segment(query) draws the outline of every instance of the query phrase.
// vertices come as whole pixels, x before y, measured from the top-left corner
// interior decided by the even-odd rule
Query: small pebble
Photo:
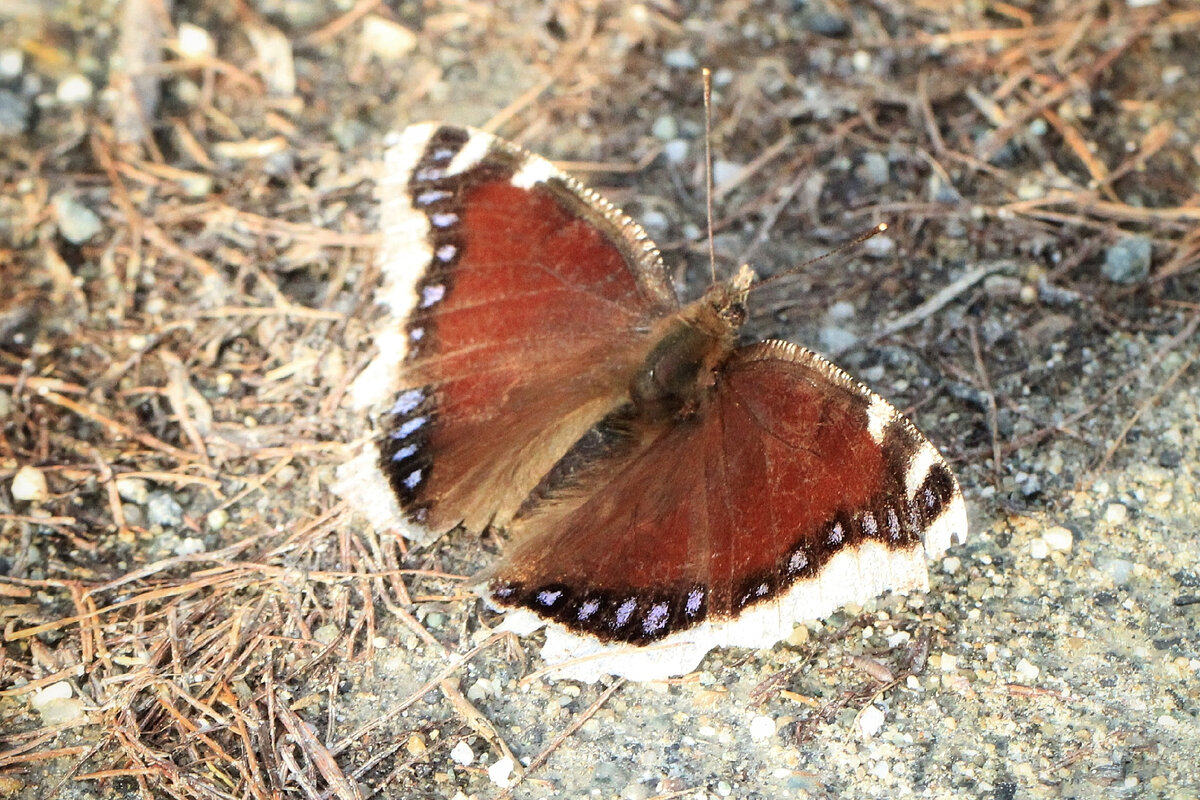
[[[98,215],[72,195],[61,191],[52,199],[52,205],[59,231],[63,237],[73,244],[83,244],[101,231],[103,226]]]
[[[197,537],[186,537],[175,546],[174,551],[177,556],[185,556],[205,552],[206,548],[204,541]]]
[[[940,657],[939,668],[942,673],[952,673],[957,671],[957,658],[954,654],[943,653]]]
[[[1143,236],[1129,236],[1120,240],[1107,249],[1102,270],[1103,275],[1109,280],[1118,284],[1127,285],[1143,282],[1149,276],[1152,256],[1152,244],[1150,238]]]
[[[121,503],[122,512],[125,517],[126,526],[139,527],[145,527],[145,515],[142,506],[127,502]]]
[[[677,138],[678,134],[678,124],[675,118],[670,115],[662,115],[655,119],[650,132],[658,139],[664,141],[668,141]]]
[[[961,561],[958,557],[952,556],[948,556],[942,560],[942,571],[949,575],[953,575],[957,573],[961,567]]]
[[[866,73],[872,68],[872,58],[870,53],[864,50],[857,50],[852,56],[851,62],[855,70],[860,73]]]
[[[10,488],[13,499],[19,502],[33,502],[37,503],[44,502],[49,496],[48,485],[44,474],[40,469],[27,465],[18,469],[12,480]]]
[[[1125,523],[1128,517],[1128,509],[1125,505],[1118,503],[1111,503],[1106,507],[1104,516],[1107,523],[1111,525],[1119,525]]]
[[[733,183],[743,174],[745,168],[744,165],[734,162],[723,160],[716,160],[713,165],[713,179],[715,188],[721,188]]]
[[[146,505],[147,519],[150,524],[166,527],[173,527],[181,524],[183,517],[183,508],[170,493],[158,491],[150,493]]]
[[[933,173],[928,177],[927,192],[931,202],[947,205],[955,205],[964,199],[953,184],[946,181],[938,173]]]
[[[857,718],[858,727],[860,732],[864,738],[869,739],[874,738],[882,728],[886,720],[885,713],[877,706],[872,704],[864,708]]]
[[[829,320],[835,322],[844,322],[853,319],[856,313],[855,305],[848,301],[839,301],[830,306],[826,313]]]
[[[1127,583],[1131,576],[1135,565],[1132,562],[1125,559],[1110,559],[1101,565],[1102,569],[1110,575],[1116,584],[1121,585]]]
[[[0,89],[0,137],[13,136],[18,136],[24,133],[28,127],[30,119],[30,107],[26,99],[15,93],[6,89]]]
[[[627,784],[621,791],[620,796],[621,800],[647,800],[651,796],[649,788],[643,783],[636,780]]]
[[[20,49],[14,48],[10,48],[0,51],[0,79],[12,79],[20,76],[24,69],[24,54]]]
[[[493,684],[488,678],[480,678],[467,690],[466,694],[467,698],[473,702],[477,702],[485,699],[490,696],[495,694],[495,689]]]
[[[512,775],[514,771],[514,762],[509,756],[503,756],[487,768],[487,772],[489,777],[493,783],[503,788],[507,788],[512,782]]]
[[[82,700],[74,697],[70,682],[60,681],[36,690],[30,699],[30,706],[39,714],[44,725],[61,725],[76,722],[84,716]]]
[[[337,625],[330,623],[326,623],[313,631],[313,639],[323,645],[327,645],[337,640],[341,632]]]
[[[1048,545],[1044,539],[1035,539],[1030,543],[1029,552],[1030,557],[1037,560],[1045,559],[1049,554],[1049,549]]]
[[[213,56],[216,52],[214,40],[207,30],[189,22],[179,24],[178,31],[178,46],[180,55],[189,58],[200,58]]]
[[[795,626],[785,641],[790,645],[797,647],[804,645],[811,637],[811,633],[806,625],[801,624]]]
[[[469,766],[475,761],[475,754],[470,746],[465,740],[457,743],[449,753],[453,761],[461,766]]]
[[[858,336],[852,332],[843,328],[835,326],[826,326],[820,330],[818,336],[821,347],[825,352],[842,353],[852,348],[858,341]]]
[[[862,167],[862,174],[865,180],[871,185],[877,187],[887,184],[890,178],[888,159],[882,154],[875,152],[868,152],[863,156]]]
[[[30,699],[30,706],[37,710],[52,702],[64,699],[70,699],[73,695],[73,690],[69,681],[58,681],[35,690]]]
[[[674,164],[681,164],[687,159],[690,149],[689,143],[683,139],[672,139],[664,144],[663,149],[664,155],[669,163]]]
[[[91,82],[85,76],[77,74],[66,77],[58,83],[55,94],[58,101],[64,105],[78,105],[86,103],[92,99],[94,92],[94,88]]]
[[[641,223],[647,230],[656,231],[664,231],[668,229],[670,223],[666,215],[656,209],[651,209],[644,212],[640,215]]]
[[[775,720],[768,716],[762,715],[756,715],[750,720],[749,730],[751,738],[755,740],[764,740],[773,737],[776,731],[776,725]]]
[[[813,33],[832,38],[840,38],[848,35],[850,27],[846,19],[836,14],[823,9],[814,9],[803,15],[803,23],[806,28]]]
[[[410,29],[393,21],[377,15],[369,15],[363,20],[362,35],[362,42],[368,52],[383,61],[397,61],[410,53],[417,47],[417,37]]]
[[[1026,659],[1022,658],[1015,667],[1015,675],[1018,680],[1025,684],[1032,684],[1038,677],[1040,673],[1040,669],[1035,665]]]
[[[1059,526],[1048,529],[1043,533],[1042,538],[1045,542],[1051,551],[1060,552],[1069,552],[1072,548],[1074,535],[1069,529]]]
[[[219,508],[208,513],[205,518],[206,525],[211,532],[218,532],[223,529],[229,520],[229,513],[225,509]]]
[[[688,70],[693,70],[697,68],[698,64],[695,56],[689,50],[682,48],[666,51],[663,55],[663,64],[670,68]]]
[[[119,496],[124,500],[141,505],[147,502],[149,495],[149,490],[147,480],[140,478],[118,477],[115,481],[115,486]]]
[[[889,236],[883,235],[877,235],[863,242],[862,247],[864,254],[871,257],[880,258],[887,257],[893,254],[896,248],[895,240]]]

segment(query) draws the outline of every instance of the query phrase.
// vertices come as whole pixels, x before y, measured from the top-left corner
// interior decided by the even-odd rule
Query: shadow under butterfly
[[[476,129],[431,123],[409,127],[390,142],[378,182],[381,240],[375,356],[350,387],[349,404],[368,414],[374,430],[338,471],[335,490],[376,527],[424,543],[457,526],[507,529],[512,539],[505,558],[480,579],[479,589],[492,605],[510,611],[502,627],[524,633],[546,624],[545,661],[564,665],[554,675],[591,681],[606,673],[644,680],[685,674],[716,646],[768,647],[791,633],[796,622],[825,616],[847,603],[928,587],[927,562],[967,535],[965,504],[957,482],[935,447],[889,403],[818,354],[784,341],[737,344],[753,274],[748,267],[681,307],[669,283],[659,252],[642,228],[609,202],[535,155]]]

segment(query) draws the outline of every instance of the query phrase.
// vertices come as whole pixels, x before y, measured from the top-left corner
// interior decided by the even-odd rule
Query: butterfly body
[[[779,340],[738,345],[753,275],[747,267],[683,307],[675,298],[658,252],[639,226],[606,201],[538,158],[480,131],[430,124],[407,129],[390,149],[380,186],[382,231],[379,354],[351,388],[351,401],[374,418],[378,431],[339,474],[338,490],[376,525],[424,541],[456,526],[505,528],[511,539],[505,558],[489,571],[482,591],[494,605],[514,610],[506,624],[548,624],[547,660],[595,656],[571,676],[591,678],[605,671],[651,678],[688,671],[714,645],[766,646],[787,635],[795,622],[880,593],[927,587],[924,560],[965,535],[965,511],[957,484],[935,448],[887,402],[813,352]]]

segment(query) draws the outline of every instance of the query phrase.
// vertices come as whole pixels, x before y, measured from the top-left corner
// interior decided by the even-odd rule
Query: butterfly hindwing
[[[517,524],[518,545],[492,579],[491,590],[499,605],[526,608],[582,640],[572,655],[599,653],[620,643],[677,645],[642,655],[623,650],[622,673],[637,674],[639,659],[675,675],[688,671],[709,648],[726,645],[765,646],[786,636],[796,621],[822,617],[848,602],[862,602],[888,590],[903,592],[927,587],[926,561],[966,535],[965,511],[956,481],[935,448],[890,404],[817,355],[784,342],[766,342],[736,351],[719,373],[712,403],[697,419],[661,432],[634,456],[615,459],[609,470],[596,470],[588,493],[571,510]],[[583,673],[613,665],[589,659]]]

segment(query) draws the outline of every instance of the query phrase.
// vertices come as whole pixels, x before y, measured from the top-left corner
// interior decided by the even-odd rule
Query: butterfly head
[[[717,381],[717,372],[735,346],[738,330],[747,319],[746,300],[754,273],[744,265],[729,281],[715,284],[703,296],[666,321],[656,342],[635,375],[630,390],[631,401],[645,419],[684,419],[694,416],[703,408]]]
[[[717,327],[725,326],[733,333],[744,324],[747,318],[747,309],[746,302],[751,285],[755,277],[753,270],[747,265],[743,264],[735,275],[726,281],[717,283],[710,287],[705,294],[703,301],[720,322]]]

